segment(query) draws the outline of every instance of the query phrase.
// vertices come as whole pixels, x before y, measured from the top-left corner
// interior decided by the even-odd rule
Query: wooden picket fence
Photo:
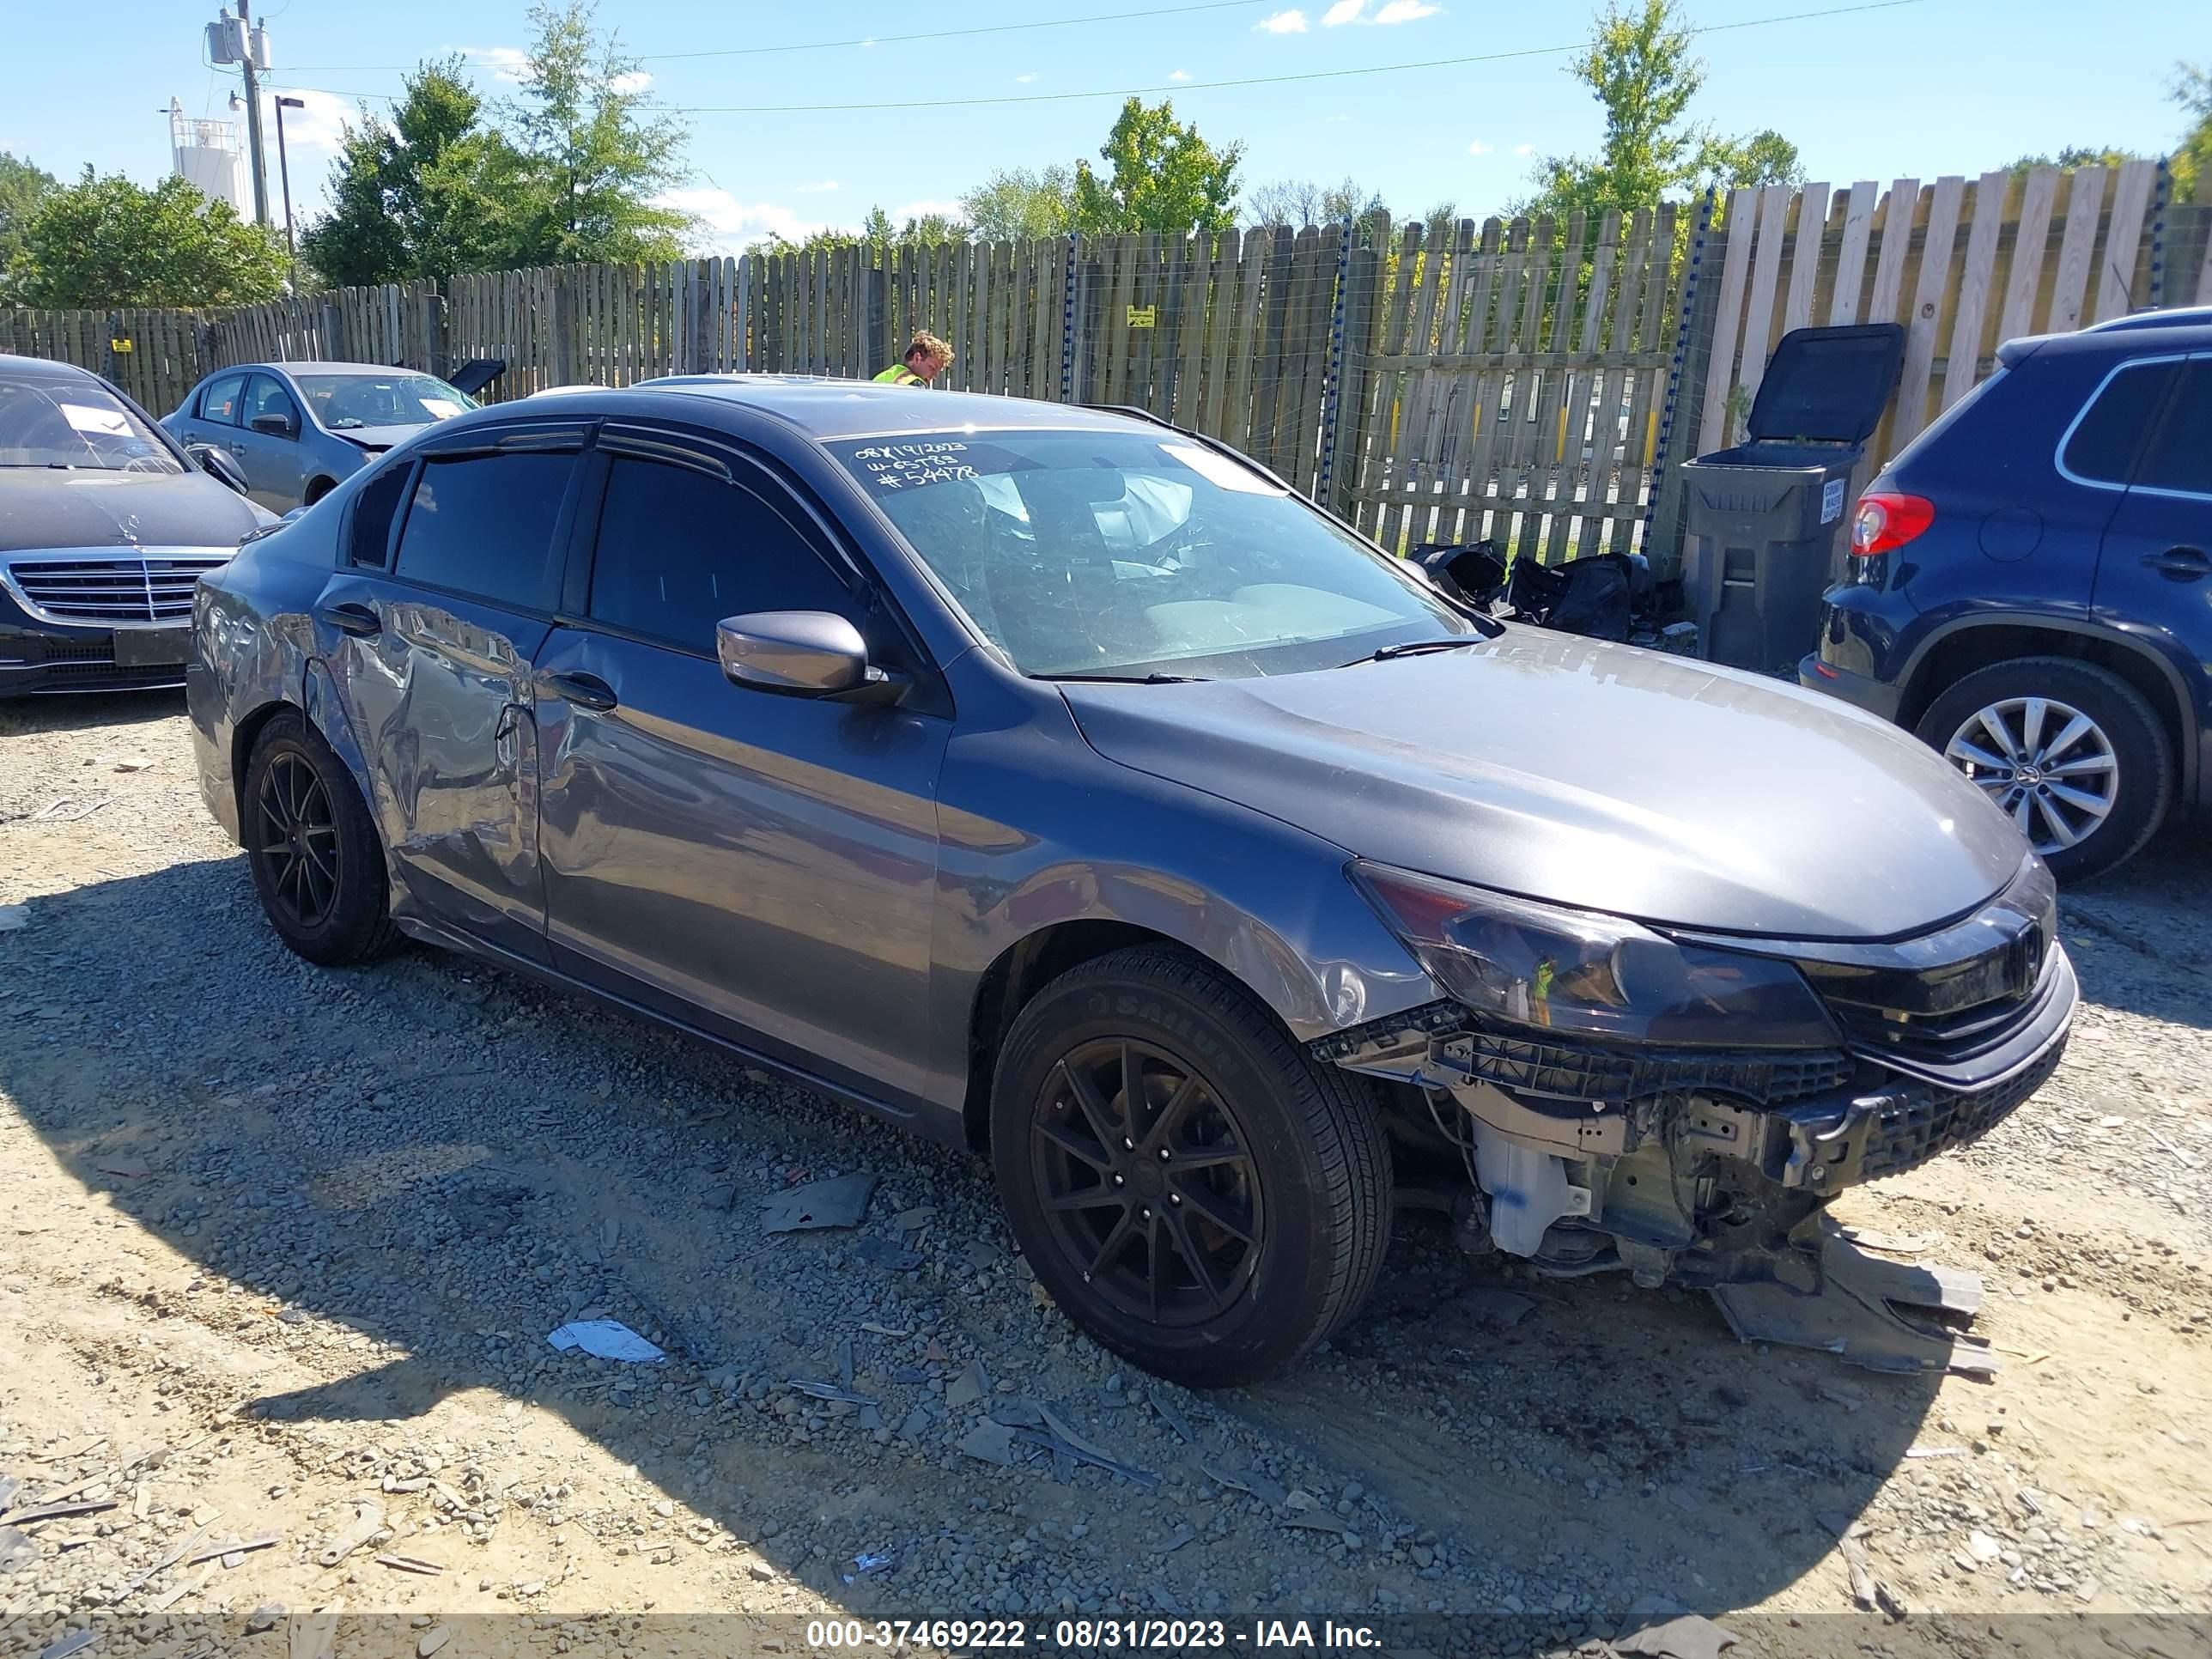
[[[2161,164],[1832,186],[1771,186],[1624,216],[1460,222],[1440,234],[1379,220],[1317,228],[822,250],[633,265],[574,265],[334,291],[226,311],[0,311],[0,349],[97,368],[159,415],[210,370],[239,362],[320,358],[393,363],[445,373],[480,357],[507,363],[489,396],[509,399],[565,384],[623,386],[668,374],[764,372],[864,377],[890,363],[917,327],[955,345],[947,390],[1137,408],[1236,445],[1392,549],[1484,537],[1543,560],[1641,546],[1666,568],[1680,544],[1679,461],[1734,441],[1779,336],[1806,324],[1898,320],[1908,329],[1903,383],[1869,451],[1868,471],[1992,371],[1996,344],[2020,333],[2072,330],[2148,304],[2212,304],[2212,206],[2170,207]]]
[[[1368,335],[1373,345],[1358,361],[1365,442],[1354,447],[1348,491],[1352,520],[1389,549],[1491,538],[1501,547],[1547,560],[1635,546],[1650,506],[1649,491],[1675,351],[1684,262],[1677,255],[1684,210],[1672,204],[1625,216],[1461,222],[1426,246],[1422,225],[1406,227]]]
[[[1996,346],[2021,335],[2071,331],[2150,304],[2212,304],[2212,241],[2205,238],[2207,209],[2160,210],[2161,164],[2141,160],[2116,167],[2037,168],[2017,179],[2007,171],[1921,182],[1901,178],[1885,189],[1871,180],[1834,191],[1826,184],[1738,190],[1730,195],[1717,239],[1723,250],[1708,333],[1696,449],[1705,452],[1736,441],[1775,342],[1801,326],[1896,321],[1907,329],[1901,382],[1872,441],[1860,481],[1994,370]],[[2166,262],[2177,240],[2201,254],[2195,266],[2176,272]]]

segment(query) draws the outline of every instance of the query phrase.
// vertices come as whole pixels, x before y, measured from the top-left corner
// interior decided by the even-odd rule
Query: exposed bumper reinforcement
[[[1986,1376],[1998,1368],[1990,1345],[1956,1332],[1914,1323],[1900,1315],[1899,1307],[1938,1310],[1972,1316],[1982,1305],[1980,1276],[1963,1270],[1887,1261],[1869,1254],[1846,1237],[1825,1214],[1817,1220],[1820,1270],[1816,1289],[1796,1291],[1779,1282],[1724,1284],[1710,1291],[1738,1340],[1823,1350],[1854,1365],[1890,1373],[1954,1372]]]

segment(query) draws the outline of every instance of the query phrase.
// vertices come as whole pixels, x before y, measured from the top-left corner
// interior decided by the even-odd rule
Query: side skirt
[[[520,957],[471,936],[416,918],[394,916],[395,925],[410,939],[486,962],[524,976],[684,1034],[786,1081],[839,1100],[930,1139],[968,1150],[962,1116],[925,1101],[907,1102],[878,1095],[829,1078],[762,1048],[741,1042],[652,1006]]]

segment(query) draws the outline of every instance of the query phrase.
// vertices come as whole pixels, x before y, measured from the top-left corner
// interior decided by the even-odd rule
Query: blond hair
[[[945,341],[925,329],[917,329],[902,358],[909,358],[920,352],[943,366],[950,366],[955,359],[954,349]]]

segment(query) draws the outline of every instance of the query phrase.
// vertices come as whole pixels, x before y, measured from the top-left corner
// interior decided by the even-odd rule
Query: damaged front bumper
[[[1486,1026],[1459,1004],[1440,1001],[1312,1044],[1315,1057],[1413,1090],[1436,1130],[1458,1147],[1473,1178],[1465,1237],[1561,1274],[1626,1268],[1641,1284],[1710,1288],[1774,1283],[1803,1293],[1820,1289],[1825,1245],[1820,1212],[1844,1188],[1910,1169],[1986,1133],[2033,1093],[2059,1065],[2078,995],[2070,963],[2054,941],[2035,981],[1994,1031],[1985,1022],[1969,1053],[1900,1058],[1890,1049],[1850,1041],[1826,1051],[1662,1049],[1599,1042],[1549,1031]]]

